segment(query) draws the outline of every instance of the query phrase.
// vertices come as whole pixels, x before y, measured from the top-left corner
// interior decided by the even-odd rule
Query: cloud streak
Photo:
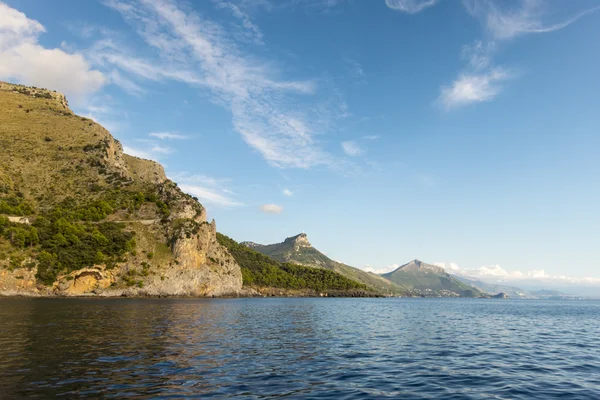
[[[187,136],[169,132],[154,132],[149,134],[150,137],[154,137],[159,139],[162,140],[184,140],[190,138]]]
[[[197,197],[201,203],[223,208],[231,208],[243,206],[243,203],[235,199],[235,194],[228,186],[231,180],[227,179],[219,179],[202,175],[195,175],[184,172],[176,172],[174,173],[168,173],[169,178],[178,183],[179,187],[185,192]]]
[[[310,168],[320,165],[333,166],[336,162],[334,157],[322,149],[316,137],[322,130],[317,118],[312,118],[310,107],[301,109],[302,99],[298,97],[314,94],[315,82],[281,79],[282,72],[271,64],[244,53],[236,45],[234,40],[221,25],[205,19],[195,13],[182,10],[174,0],[107,0],[105,4],[117,11],[134,26],[145,42],[160,53],[160,62],[140,59],[119,51],[118,47],[109,41],[105,41],[97,46],[101,50],[94,56],[97,62],[118,68],[140,79],[159,81],[165,79],[176,80],[208,90],[212,95],[213,101],[231,111],[233,126],[247,144],[255,150],[272,165],[279,168]],[[231,3],[220,1],[219,5],[232,11],[248,29],[253,30],[247,15]]]
[[[548,22],[544,20],[548,19],[547,3],[537,0],[521,0],[516,7],[507,7],[508,2],[499,2],[488,0],[464,0],[463,3],[470,14],[480,20],[489,35],[496,40],[509,40],[526,34],[537,33],[545,33],[559,30],[565,28],[585,16],[596,11],[600,10],[600,6],[594,7],[580,12],[562,21],[554,22]]]
[[[414,14],[422,11],[427,8],[435,5],[439,0],[386,0],[385,2],[388,7],[392,9],[410,14]]]

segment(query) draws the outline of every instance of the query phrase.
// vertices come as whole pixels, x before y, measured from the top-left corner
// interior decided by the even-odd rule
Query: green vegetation
[[[122,257],[125,253],[134,249],[136,245],[133,232],[124,231],[124,225],[110,222],[92,223],[106,217],[113,209],[108,202],[101,201],[94,203],[87,207],[80,207],[69,210],[61,207],[55,207],[43,215],[37,217],[32,225],[17,224],[9,222],[8,217],[0,216],[0,234],[15,248],[31,248],[37,253],[38,267],[37,278],[45,284],[52,284],[59,273],[67,273],[71,271],[96,264],[106,264],[110,267]]]
[[[22,198],[22,194],[14,196],[7,196],[0,199],[0,214],[7,214],[19,216],[28,215],[32,213],[33,209],[31,205]]]
[[[353,289],[368,290],[367,286],[349,279],[337,273],[327,270],[286,263],[281,263],[236,242],[227,236],[217,233],[217,238],[220,244],[226,247],[241,267],[244,285],[250,287],[271,287],[285,289],[311,289],[316,291],[337,290],[349,290]]]
[[[0,196],[0,214],[32,216],[34,222],[30,225],[10,222],[7,216],[0,215],[0,237],[6,240],[12,253],[10,268],[16,268],[20,266],[25,256],[32,256],[38,260],[37,279],[46,284],[51,284],[59,274],[98,264],[105,264],[110,268],[117,262],[122,261],[125,253],[134,251],[136,245],[135,232],[126,231],[124,224],[111,222],[102,222],[106,217],[119,210],[126,210],[131,207],[138,209],[145,203],[152,202],[159,206],[158,213],[161,208],[169,210],[167,204],[157,199],[155,195],[116,189],[105,191],[103,199],[94,200],[85,205],[80,205],[71,197],[67,197],[59,204],[39,213],[19,195],[11,192]],[[151,260],[155,254],[150,252],[146,256]]]

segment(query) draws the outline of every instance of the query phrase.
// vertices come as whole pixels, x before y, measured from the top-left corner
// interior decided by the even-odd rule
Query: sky
[[[128,154],[159,161],[183,190],[198,197],[221,232],[237,240],[271,244],[305,231],[313,245],[331,258],[369,271],[385,273],[415,258],[440,265],[452,272],[495,282],[538,282],[543,285],[600,287],[600,111],[600,4],[595,0],[320,0],[180,0],[0,0],[0,79],[54,89],[66,94],[73,110],[102,124],[120,141]]]

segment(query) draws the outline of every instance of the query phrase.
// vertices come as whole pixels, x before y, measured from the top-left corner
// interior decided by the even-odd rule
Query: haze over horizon
[[[535,0],[491,1],[406,0],[252,1],[101,0],[84,2],[74,9],[68,0],[0,0],[0,79],[55,89],[66,94],[76,113],[95,119],[120,140],[129,154],[159,161],[183,190],[198,197],[222,232],[236,239],[272,244],[300,232],[307,232],[313,245],[335,260],[381,274],[415,258],[441,266],[451,272],[495,282],[600,288],[598,265],[600,184],[599,133],[600,54],[595,47],[600,39],[600,8],[594,0],[544,2]]]

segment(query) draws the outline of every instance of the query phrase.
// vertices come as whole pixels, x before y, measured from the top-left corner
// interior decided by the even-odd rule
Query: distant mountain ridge
[[[467,297],[486,297],[486,295],[478,289],[459,280],[446,272],[443,268],[433,265],[425,263],[417,259],[415,259],[401,266],[395,270],[389,273],[380,276],[404,287],[406,287],[418,294],[428,296]]]
[[[456,275],[452,275],[457,279],[486,293],[493,295],[497,294],[502,292],[506,294],[511,298],[529,299],[533,299],[538,298],[530,292],[523,289],[517,287],[495,284],[485,282],[478,280]]]
[[[410,290],[402,285],[390,281],[378,275],[332,260],[312,246],[305,233],[302,233],[286,238],[283,242],[265,245],[247,241],[241,244],[281,262],[291,263],[319,268],[322,268],[336,272],[352,280],[365,284],[383,294],[396,295],[406,295],[410,294]]]

